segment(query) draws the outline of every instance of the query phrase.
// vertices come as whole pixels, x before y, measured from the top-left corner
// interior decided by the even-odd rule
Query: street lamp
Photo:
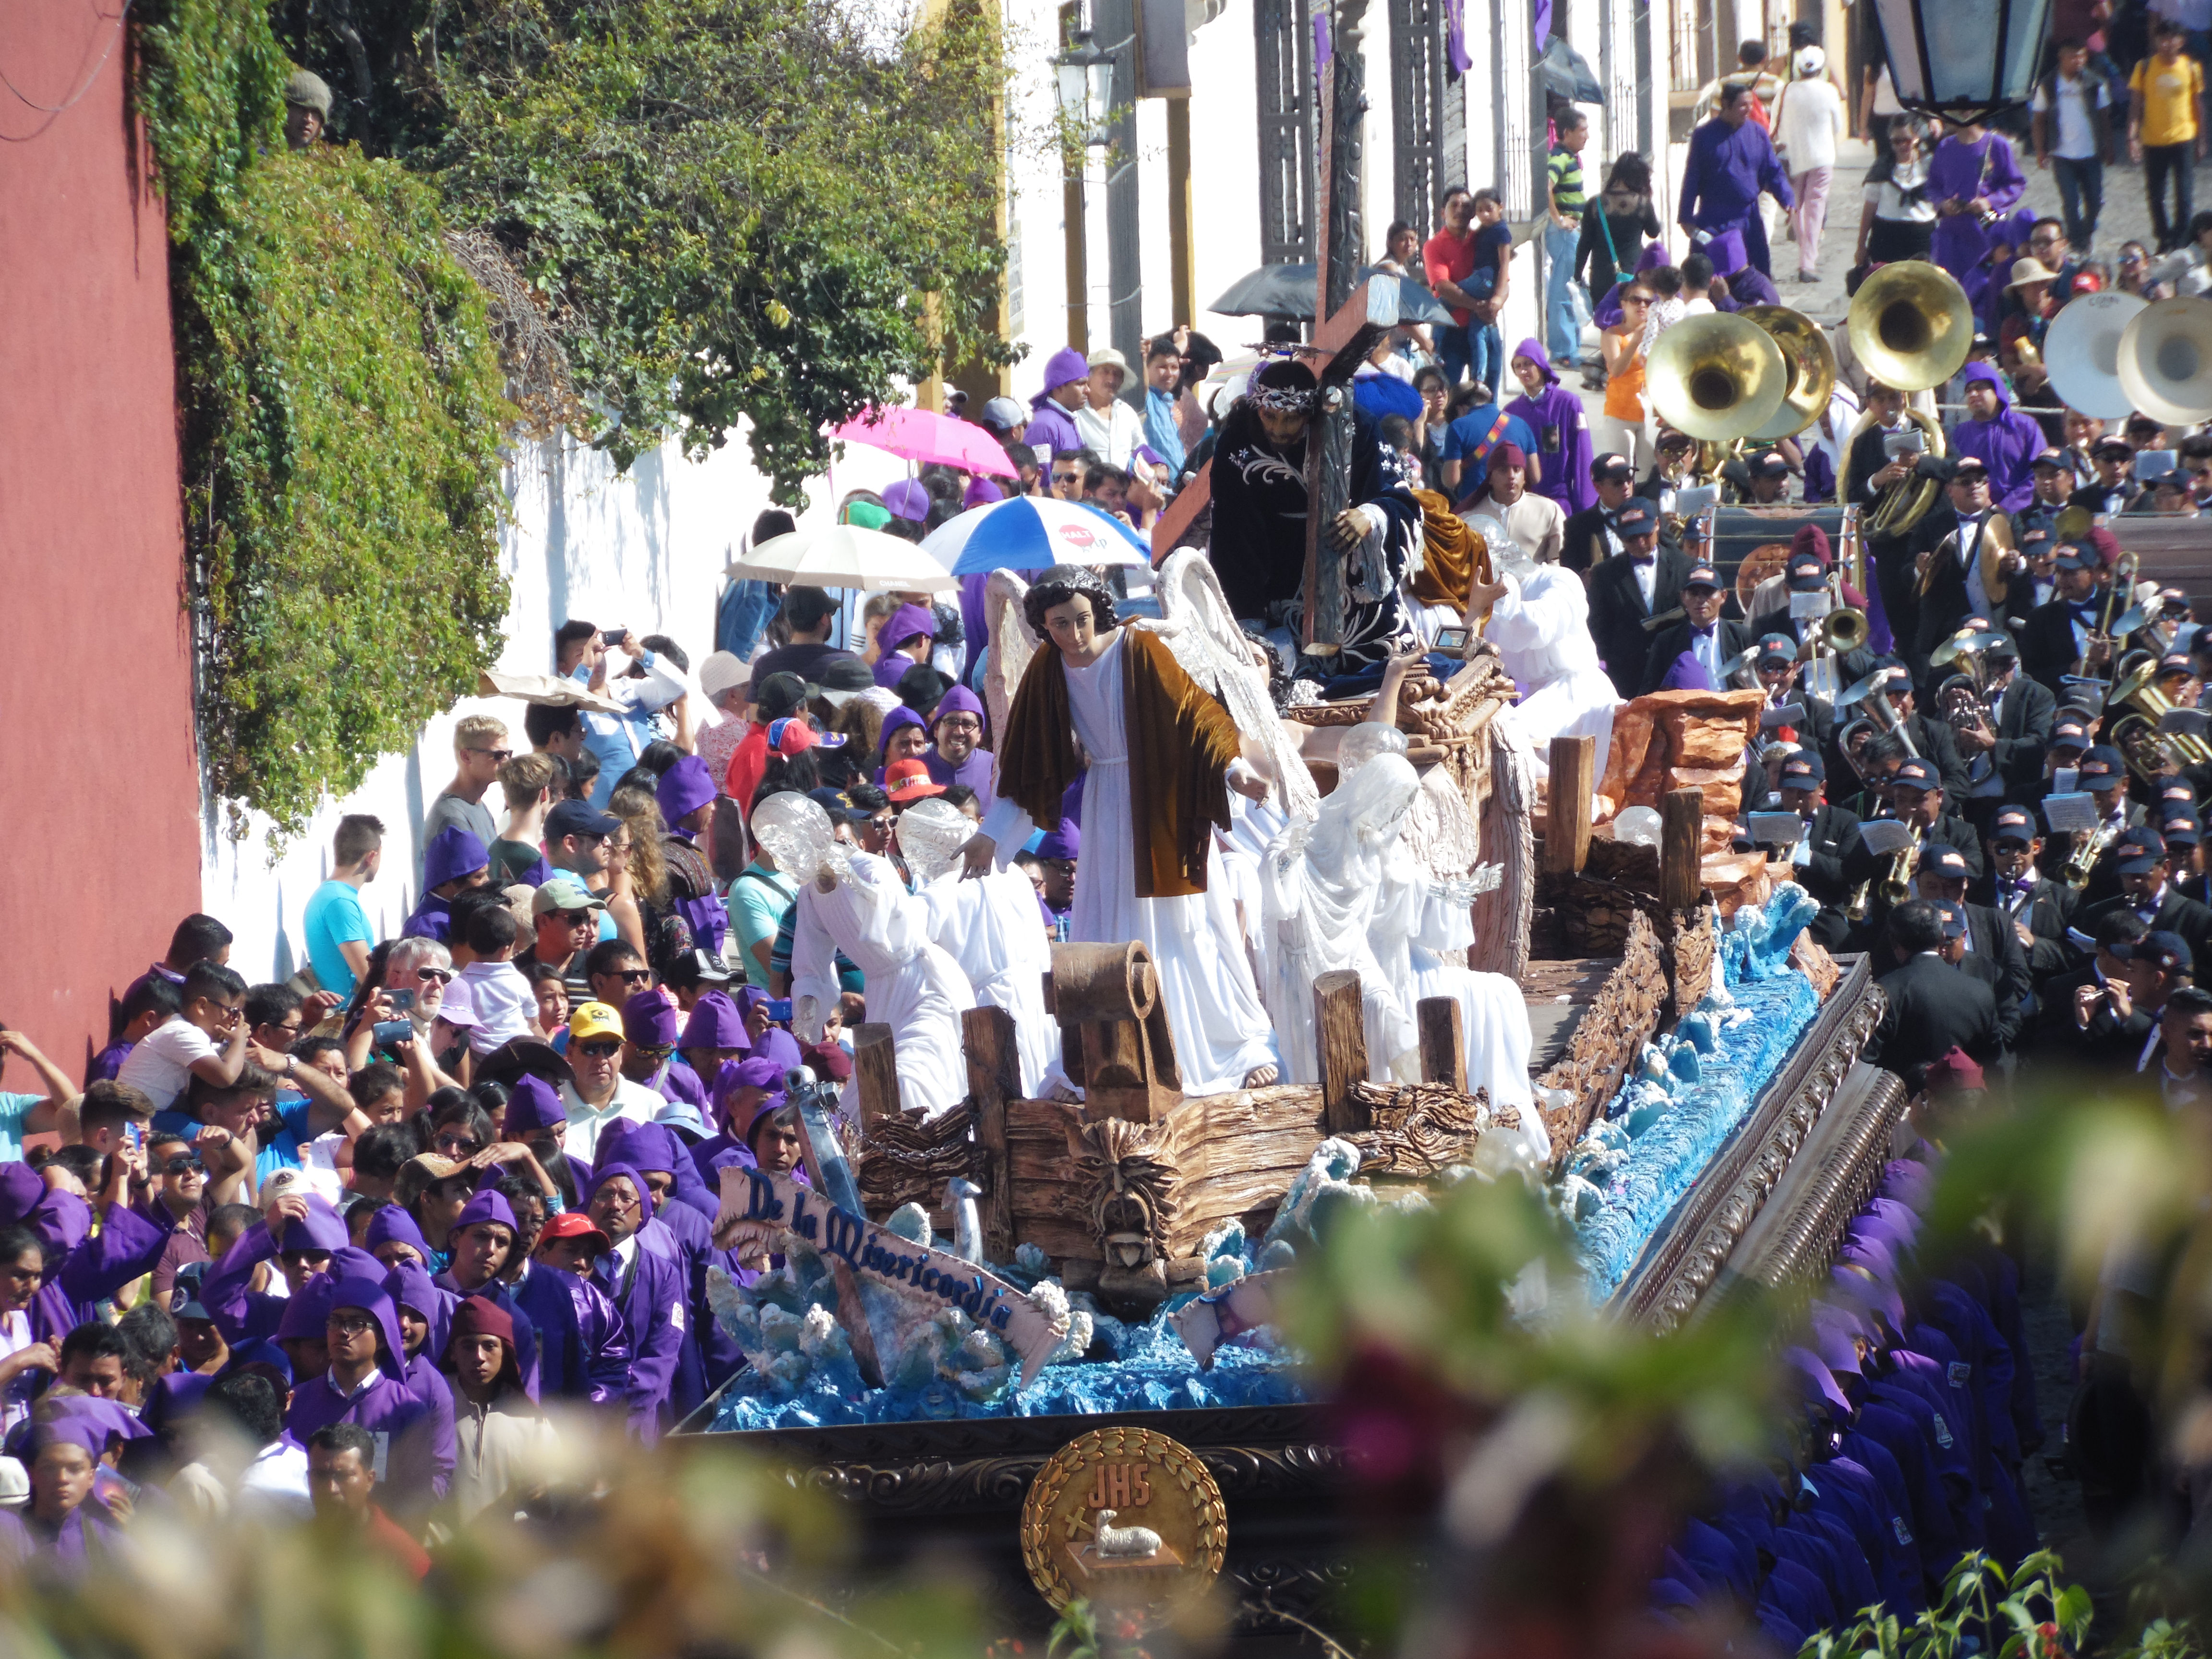
[[[1897,100],[1907,110],[1964,125],[1981,121],[1997,111],[2024,104],[2031,93],[2047,30],[2050,0],[1875,0]]]
[[[1078,28],[1063,51],[1050,60],[1055,70],[1057,99],[1062,119],[1080,133],[1085,146],[1097,148],[1111,143],[1108,129],[1115,58],[1115,50],[1097,46],[1088,28]]]

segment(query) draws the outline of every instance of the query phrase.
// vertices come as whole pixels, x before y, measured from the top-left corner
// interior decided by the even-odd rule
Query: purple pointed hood
[[[1933,1171],[1926,1165],[1909,1158],[1893,1161],[1885,1165],[1878,1191],[1882,1197],[1895,1199],[1916,1211],[1924,1211],[1933,1194],[1935,1178]]]
[[[444,1352],[454,1301],[450,1293],[435,1286],[426,1267],[408,1262],[391,1270],[385,1278],[384,1285],[397,1306],[413,1309],[425,1318],[431,1328],[421,1352],[434,1358]]]
[[[41,1201],[46,1189],[38,1172],[20,1161],[0,1164],[0,1224],[11,1224],[21,1221]]]
[[[913,726],[924,731],[927,736],[927,727],[921,715],[909,708],[901,706],[885,715],[879,733],[878,757],[880,761],[885,755],[890,739],[902,727]]]
[[[520,1230],[511,1206],[504,1194],[495,1189],[477,1191],[468,1201],[453,1224],[453,1233],[456,1235],[471,1225],[491,1223],[504,1224],[519,1240]]]
[[[1995,365],[1985,362],[1968,364],[1961,377],[1961,397],[1966,388],[1977,383],[1984,383],[1990,386],[1997,400],[2001,414],[2011,407],[2011,396],[2003,377]]]
[[[320,1194],[310,1194],[306,1196],[307,1214],[288,1224],[278,1243],[283,1252],[319,1251],[333,1254],[348,1247],[350,1242],[344,1221]]]
[[[1541,343],[1533,336],[1523,339],[1513,350],[1512,356],[1527,358],[1538,366],[1547,382],[1552,385],[1559,385],[1559,378]]]
[[[516,1079],[511,1087],[501,1131],[504,1139],[515,1141],[538,1130],[562,1126],[566,1122],[565,1108],[556,1091],[544,1079],[526,1074]]]
[[[640,1228],[653,1218],[654,1207],[651,1189],[638,1169],[628,1164],[611,1161],[603,1164],[594,1170],[588,1185],[580,1190],[580,1207],[587,1209],[601,1187],[616,1176],[627,1176],[638,1194],[641,1202]]]
[[[735,1092],[740,1087],[760,1088],[769,1091],[769,1098],[780,1099],[782,1094],[783,1070],[773,1059],[757,1054],[744,1060],[725,1062],[715,1078],[714,1090],[715,1117],[720,1123],[726,1121]],[[745,1126],[730,1125],[729,1132],[743,1140]]]
[[[681,1034],[681,1016],[666,994],[655,988],[635,993],[626,1000],[622,1010],[625,1041],[638,1048],[676,1047]]]
[[[415,1249],[422,1261],[428,1262],[432,1254],[411,1214],[404,1208],[397,1205],[385,1205],[373,1213],[366,1234],[366,1246],[373,1253],[379,1245],[389,1242],[401,1243]]]
[[[749,1049],[751,1045],[737,1005],[722,991],[711,991],[701,996],[693,1008],[678,1044],[681,1048]]]
[[[316,1274],[301,1291],[288,1298],[275,1336],[277,1341],[324,1338],[335,1284],[326,1274]]]
[[[329,1304],[331,1312],[343,1308],[356,1308],[369,1314],[376,1322],[382,1334],[386,1352],[380,1356],[379,1365],[395,1379],[403,1376],[407,1364],[396,1305],[381,1277],[354,1276],[334,1282]]]
[[[685,755],[672,764],[659,781],[655,798],[663,818],[672,830],[677,827],[684,817],[714,799],[718,790],[705,763],[695,755]]]
[[[471,832],[457,825],[449,825],[433,838],[424,853],[423,889],[427,892],[461,877],[489,868],[489,854],[483,843]]]
[[[983,704],[973,691],[964,686],[956,684],[945,693],[930,714],[929,723],[933,729],[936,723],[950,714],[961,712],[972,714],[981,722],[988,722]]]
[[[1032,410],[1040,407],[1054,391],[1072,382],[1088,380],[1089,365],[1084,355],[1071,348],[1063,348],[1048,359],[1045,366],[1043,389],[1030,400]]]
[[[1784,1351],[1785,1379],[1797,1385],[1808,1398],[1820,1400],[1830,1406],[1838,1415],[1848,1418],[1851,1412],[1850,1402],[1820,1354],[1802,1347],[1792,1347]]]

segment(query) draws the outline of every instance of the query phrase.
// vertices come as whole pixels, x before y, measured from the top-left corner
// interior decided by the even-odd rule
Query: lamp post
[[[1105,126],[1111,101],[1115,54],[1112,50],[1097,46],[1088,28],[1077,28],[1062,51],[1049,60],[1055,71],[1057,102],[1063,122],[1079,134],[1085,149],[1103,147],[1110,141]]]
[[[1109,339],[1133,365],[1141,363],[1141,282],[1134,96],[1135,0],[1097,0],[1097,12],[1084,5],[1061,52],[1050,60],[1056,73],[1056,94],[1064,122],[1079,130],[1085,152],[1081,169],[1087,175],[1089,149],[1109,150],[1105,183]],[[1078,261],[1070,229],[1071,321],[1080,282],[1087,328],[1087,260]],[[1071,213],[1080,214],[1079,183],[1069,191]],[[1117,44],[1099,46],[1092,34],[1094,25]],[[1140,378],[1132,374],[1132,391],[1141,396]]]
[[[1874,0],[1896,96],[1905,109],[1963,125],[1980,122],[1998,111],[2024,104],[2032,92],[2047,32],[2051,0]]]

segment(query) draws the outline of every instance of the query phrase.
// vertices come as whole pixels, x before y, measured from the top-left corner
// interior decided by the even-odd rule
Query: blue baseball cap
[[[2119,838],[2116,845],[2118,871],[2124,874],[2142,874],[2167,856],[2166,842],[2159,831],[2147,827],[2127,830]]]
[[[2124,780],[2124,758],[2117,748],[2105,744],[2098,744],[2089,749],[2079,763],[2078,773],[2080,781],[2085,787],[2110,787],[2115,780]]]
[[[1972,868],[1962,853],[1950,846],[1939,845],[1928,848],[1919,866],[1923,871],[1940,876],[1942,879],[1965,881],[1972,878]]]
[[[2011,840],[2025,844],[2034,839],[2036,832],[2033,817],[2026,809],[2015,806],[2001,808],[1992,819],[1990,838],[1994,843]]]
[[[2166,972],[2186,972],[2193,968],[2193,957],[2189,945],[2177,933],[2165,930],[2153,930],[2135,941],[2112,946],[2112,954],[2124,960],[2145,963]]]
[[[1656,506],[1648,499],[1638,496],[1630,498],[1613,514],[1613,526],[1616,533],[1623,538],[1656,533],[1659,526],[1659,516]]]
[[[1785,759],[1781,768],[1780,782],[1783,788],[1813,789],[1825,782],[1824,765],[1818,754],[1809,750],[1802,750]]]

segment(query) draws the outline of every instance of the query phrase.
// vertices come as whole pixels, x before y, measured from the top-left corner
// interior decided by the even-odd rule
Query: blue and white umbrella
[[[972,508],[948,521],[923,540],[921,547],[955,575],[985,574],[995,570],[1039,571],[1063,563],[1140,566],[1150,564],[1151,550],[1140,536],[1115,518],[1086,504],[1022,495]]]

